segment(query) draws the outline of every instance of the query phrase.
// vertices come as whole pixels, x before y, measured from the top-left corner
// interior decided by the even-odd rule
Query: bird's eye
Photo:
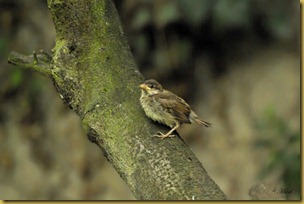
[[[149,89],[150,88],[154,88],[155,86],[152,84],[148,84]]]

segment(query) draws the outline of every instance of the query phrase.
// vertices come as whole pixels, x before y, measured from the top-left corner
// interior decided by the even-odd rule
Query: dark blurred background
[[[249,199],[248,192],[251,187],[261,182],[271,184],[277,193],[286,192],[288,199],[300,199],[300,4],[298,0],[116,0],[115,2],[134,56],[140,70],[146,78],[155,78],[166,88],[183,97],[202,118],[212,123],[213,127],[208,129],[195,125],[184,125],[178,132],[203,164],[209,174],[227,195],[229,199]],[[26,54],[41,50],[50,52],[55,43],[55,32],[46,1],[38,0],[0,0],[0,199],[130,199],[134,198],[129,189],[96,146],[88,141],[82,130],[80,119],[61,101],[50,80],[36,73],[12,66],[7,63],[8,53],[13,50]]]

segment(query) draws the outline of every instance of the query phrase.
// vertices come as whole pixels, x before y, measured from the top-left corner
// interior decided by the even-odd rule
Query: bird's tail
[[[206,127],[211,127],[211,124],[210,123],[199,118],[195,118],[194,121],[199,124],[202,125],[204,125]]]
[[[199,124],[200,125],[204,125],[206,127],[211,127],[211,124],[208,122],[201,119],[192,111],[191,110],[190,116],[190,118],[189,116],[191,122],[195,122]]]

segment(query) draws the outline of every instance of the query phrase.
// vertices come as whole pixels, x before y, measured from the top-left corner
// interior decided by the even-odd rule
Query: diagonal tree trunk
[[[109,0],[78,1],[68,0],[48,0],[48,5],[51,12],[56,30],[56,44],[51,56],[43,53],[26,56],[12,52],[9,58],[10,63],[37,71],[52,79],[63,101],[81,117],[83,126],[88,136],[89,140],[98,145],[105,155],[128,185],[137,199],[165,200],[169,199],[174,200],[188,199],[203,200],[221,200],[226,199],[225,195],[207,173],[200,162],[185,144],[182,139],[178,137],[163,140],[151,136],[158,131],[167,131],[166,127],[154,123],[144,115],[139,103],[140,91],[138,87],[143,78],[137,68],[124,35],[117,12],[113,3]]]

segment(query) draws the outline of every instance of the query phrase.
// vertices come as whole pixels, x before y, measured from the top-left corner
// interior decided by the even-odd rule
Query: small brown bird
[[[164,89],[162,87],[157,81],[153,79],[149,79],[139,86],[142,90],[140,100],[143,109],[147,116],[153,120],[166,125],[172,128],[170,131],[165,134],[159,132],[155,136],[159,137],[163,139],[167,137],[173,137],[172,132],[179,128],[182,124],[186,123],[190,124],[195,122],[206,127],[210,127],[211,124],[199,118],[196,113],[193,112],[188,104],[181,98],[171,92]]]

